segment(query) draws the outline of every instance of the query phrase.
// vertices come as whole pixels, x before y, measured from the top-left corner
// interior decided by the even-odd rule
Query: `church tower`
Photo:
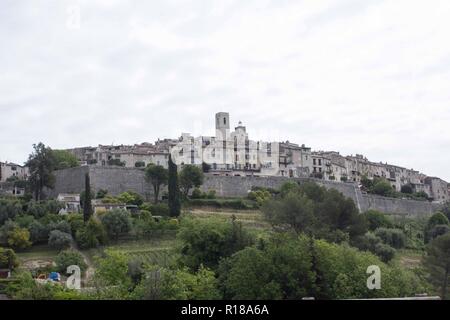
[[[230,131],[230,126],[229,113],[225,112],[218,112],[220,113],[216,113],[215,117],[216,123],[216,138],[221,140],[225,140],[229,137]]]

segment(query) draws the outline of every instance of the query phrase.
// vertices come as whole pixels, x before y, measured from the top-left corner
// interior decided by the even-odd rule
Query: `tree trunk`
[[[159,185],[155,184],[154,187],[154,204],[157,204],[158,203],[159,191]]]

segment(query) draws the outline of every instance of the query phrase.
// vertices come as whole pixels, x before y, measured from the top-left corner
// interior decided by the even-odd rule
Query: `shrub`
[[[7,239],[8,245],[15,249],[23,250],[31,246],[30,235],[29,231],[25,228],[15,227],[15,228],[7,233]]]
[[[198,188],[194,188],[193,192],[192,190],[191,198],[194,199],[198,199],[203,198],[204,195],[203,195],[202,191]]]
[[[15,250],[0,247],[0,269],[4,268],[13,269],[19,265],[19,261],[14,251]]]
[[[215,199],[216,197],[216,191],[214,190],[208,190],[208,192],[206,194],[206,198],[209,199]]]
[[[383,262],[387,262],[389,261],[395,256],[396,250],[388,245],[386,244],[380,243],[375,246],[375,254],[379,256]]]
[[[383,196],[390,196],[394,190],[389,182],[385,180],[381,180],[377,182],[373,185],[372,191],[375,195],[376,194]]]
[[[163,203],[159,203],[151,206],[150,211],[153,216],[169,216],[169,208],[167,204]]]
[[[95,218],[91,217],[87,224],[81,228],[76,232],[76,241],[79,247],[83,249],[94,248],[101,244],[107,244],[107,234],[105,229],[101,222]]]
[[[371,232],[367,232],[365,235],[357,237],[353,242],[352,240],[352,245],[359,249],[363,251],[369,251],[373,253],[375,252],[375,248],[377,244],[382,243],[382,239]]]
[[[200,219],[185,218],[182,221],[177,237],[184,243],[181,251],[182,255],[181,259],[184,264],[193,270],[197,270],[202,265],[209,267],[216,267],[221,258],[230,256],[234,253],[252,244],[254,241],[253,237],[244,229],[240,223],[234,220],[226,222],[216,218]]]
[[[242,200],[244,199],[192,199],[188,202],[194,206],[208,206],[218,208],[222,208],[239,209],[237,210],[244,209],[252,209],[253,207],[247,204]]]
[[[70,230],[71,230],[73,236],[75,236],[77,231],[84,227],[84,219],[82,214],[70,214],[68,217],[68,222],[70,226]]]
[[[406,237],[404,233],[401,229],[395,229],[379,228],[375,231],[375,235],[381,238],[384,243],[388,245],[398,249],[403,248],[406,246]]]
[[[57,230],[62,232],[65,233],[71,234],[72,232],[69,222],[65,221],[60,221],[58,222],[53,222],[49,223],[48,227],[47,227],[49,231],[50,232],[54,230]]]
[[[104,189],[99,189],[97,192],[97,193],[95,198],[97,199],[101,199],[105,197],[108,193],[108,190]]]
[[[33,243],[34,244],[44,242],[46,242],[48,239],[49,232],[46,226],[44,226],[41,222],[37,221],[34,221],[28,228],[28,229],[30,233],[30,239]]]
[[[10,219],[14,219],[15,217],[23,212],[22,207],[22,206],[19,201],[15,200],[0,199],[0,225],[3,225],[6,221]]]
[[[430,241],[434,239],[439,236],[443,235],[449,232],[450,232],[450,226],[448,225],[442,224],[444,225],[436,225],[429,231],[428,236],[428,240]]]
[[[59,253],[55,259],[56,267],[58,272],[65,273],[66,273],[67,269],[67,267],[72,265],[76,265],[80,267],[81,271],[85,271],[87,267],[87,266],[82,255],[78,252],[74,250],[64,250]]]
[[[72,241],[72,236],[68,233],[62,232],[58,230],[54,230],[50,232],[48,243],[51,247],[55,248],[60,250],[69,247]]]
[[[430,241],[431,239],[431,232],[435,226],[442,225],[449,225],[449,221],[447,217],[441,212],[437,212],[431,216],[428,221],[424,231],[425,237],[425,241],[426,243]]]
[[[368,226],[369,230],[373,231],[379,228],[391,228],[393,227],[393,223],[389,217],[381,212],[374,210],[367,210],[369,211],[365,212],[365,216],[368,222]]]
[[[113,238],[117,241],[120,235],[124,234],[129,232],[131,228],[131,222],[129,214],[126,210],[120,209],[114,209],[107,212],[101,219],[101,221],[106,230],[109,237]]]

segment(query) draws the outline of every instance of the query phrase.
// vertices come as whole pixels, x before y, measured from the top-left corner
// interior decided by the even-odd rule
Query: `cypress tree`
[[[85,173],[85,191],[83,205],[83,214],[84,222],[86,223],[90,218],[92,214],[91,196],[91,192],[90,179],[89,173]]]
[[[172,161],[171,155],[169,155],[169,160],[168,164],[169,168],[168,187],[168,196],[169,212],[170,216],[175,217],[179,216],[181,207],[180,194],[178,179],[177,165]]]

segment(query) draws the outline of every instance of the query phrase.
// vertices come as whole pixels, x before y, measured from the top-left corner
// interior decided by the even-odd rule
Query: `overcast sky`
[[[337,0],[291,1],[287,0],[121,1],[117,0],[41,1],[1,0],[0,5],[0,161],[24,162],[31,150],[31,145],[40,141],[54,148],[104,144],[130,144],[170,137],[177,138],[183,132],[214,136],[214,112],[229,111],[233,126],[240,120],[245,124],[252,140],[287,141],[308,145],[315,150],[335,150],[344,155],[362,153],[371,160],[392,163],[450,180],[450,1],[394,0]]]

